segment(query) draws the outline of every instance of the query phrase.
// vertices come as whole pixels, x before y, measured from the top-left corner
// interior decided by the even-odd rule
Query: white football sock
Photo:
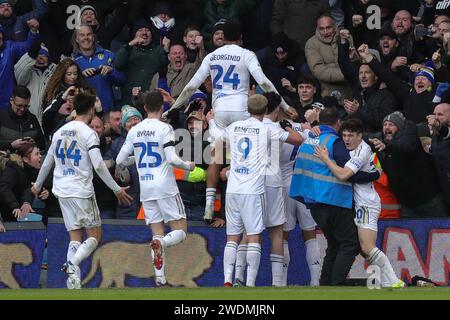
[[[305,242],[306,250],[306,258],[310,272],[311,278],[310,286],[319,286],[319,281],[321,269],[320,260],[320,252],[317,239],[314,238],[309,240]]]
[[[395,273],[389,260],[383,252],[377,248],[373,248],[369,254],[367,260],[370,265],[376,265],[380,268],[381,276],[380,280],[382,285],[386,286],[390,286],[393,284],[398,282],[399,280]],[[390,283],[387,285],[385,284]]]
[[[186,239],[186,233],[183,231],[185,230],[174,230],[164,236],[161,243],[164,247],[169,247],[180,243]]]
[[[247,275],[246,286],[255,286],[255,283],[258,272],[260,262],[261,254],[261,245],[258,243],[248,243],[247,250]]]
[[[84,261],[87,257],[89,257],[93,251],[97,248],[98,243],[96,239],[92,237],[90,237],[84,241],[78,248],[76,252],[69,261],[73,264],[79,266],[83,260]]]
[[[206,200],[209,204],[210,203],[215,201],[216,189],[217,188],[206,188]]]
[[[73,257],[77,251],[81,244],[81,242],[77,241],[70,241],[67,253],[67,261],[70,261]],[[80,268],[76,268],[78,277],[81,277],[81,272]]]
[[[224,266],[224,283],[228,282],[231,283],[232,281],[232,277],[235,265],[238,244],[236,242],[232,241],[228,241],[226,244],[224,251],[223,268]]]
[[[70,261],[77,251],[81,244],[81,242],[77,241],[70,241],[68,248],[67,255],[67,261]]]
[[[163,262],[161,269],[156,269],[153,265],[155,273],[156,281],[162,283],[160,284],[164,284],[166,283],[165,272],[165,254],[163,243],[164,241],[162,236],[158,235],[152,237],[153,240],[159,240],[161,244],[162,248],[161,247],[162,252]],[[151,253],[152,261],[153,263],[154,257],[154,253],[152,249],[150,249]]]
[[[237,251],[235,267],[235,279],[240,279],[238,280],[244,281],[244,274],[246,269],[247,263],[246,259],[247,251],[247,244],[239,244]]]
[[[289,250],[288,241],[286,240],[283,241],[284,256],[284,260],[282,274],[281,285],[283,286],[287,286],[288,266],[289,268],[290,258],[290,254]]]
[[[272,285],[275,286],[282,286],[283,269],[284,261],[284,256],[279,255],[275,254],[270,254],[270,258],[272,270]]]

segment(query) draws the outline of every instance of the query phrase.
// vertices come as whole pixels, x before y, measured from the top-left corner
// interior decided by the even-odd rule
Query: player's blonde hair
[[[268,102],[267,98],[260,94],[256,94],[251,96],[248,98],[248,112],[252,115],[264,115],[266,112],[268,104]]]

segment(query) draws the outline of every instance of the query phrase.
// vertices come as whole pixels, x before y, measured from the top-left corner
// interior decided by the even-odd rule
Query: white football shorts
[[[264,223],[265,227],[272,227],[281,225],[285,224],[286,220],[286,210],[285,203],[283,195],[283,187],[275,187],[265,186],[266,211],[266,215],[264,217]]]
[[[101,226],[100,214],[96,200],[95,195],[91,196],[93,197],[87,198],[58,198],[64,221],[67,231],[77,230],[84,228],[92,228]]]
[[[226,229],[227,235],[238,235],[246,231],[247,235],[256,235],[261,233],[265,229],[263,221],[263,218],[265,214],[265,194],[241,194],[227,193],[226,196],[225,206],[226,218]]]
[[[154,223],[158,223],[163,221],[166,223],[170,221],[174,221],[179,220],[183,218],[186,219],[186,215],[184,205],[181,198],[180,194],[176,194],[175,196],[170,197],[161,199],[145,201],[142,203],[144,211],[145,219],[147,225]]]
[[[315,230],[317,225],[312,216],[310,210],[306,208],[305,204],[302,203],[288,196],[289,192],[289,186],[284,185],[283,190],[283,194],[285,202],[286,210],[286,222],[283,228],[284,231],[290,231],[294,229],[297,222],[298,221],[301,230],[308,231]]]
[[[355,223],[358,228],[369,229],[374,231],[377,232],[378,230],[377,226],[380,213],[381,209],[372,207],[355,205],[355,220],[354,218]]]

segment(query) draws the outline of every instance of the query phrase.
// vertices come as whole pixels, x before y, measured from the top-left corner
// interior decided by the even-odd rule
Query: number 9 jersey
[[[55,159],[55,166],[52,191],[57,197],[68,198],[66,197],[84,198],[88,198],[94,195],[94,190],[92,182],[93,174],[93,167],[88,152],[93,148],[97,148],[101,145],[97,133],[84,123],[80,121],[71,121],[54,133],[51,145],[48,151],[48,156],[53,156]]]

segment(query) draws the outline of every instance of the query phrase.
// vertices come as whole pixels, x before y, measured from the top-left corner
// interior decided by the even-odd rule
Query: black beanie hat
[[[150,31],[151,33],[152,29],[152,24],[150,20],[148,19],[141,19],[137,21],[133,26],[130,33],[130,37],[132,40],[135,36],[137,31],[142,28],[148,28]]]

